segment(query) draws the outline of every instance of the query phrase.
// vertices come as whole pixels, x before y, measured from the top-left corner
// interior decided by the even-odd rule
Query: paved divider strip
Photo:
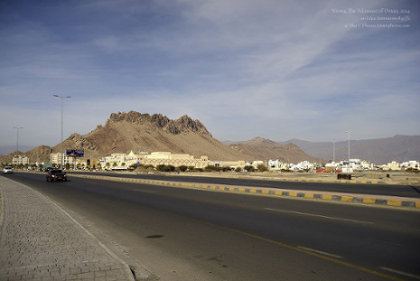
[[[155,180],[140,179],[93,175],[89,175],[71,174],[72,177],[111,181],[155,185],[166,186],[178,188],[182,188],[200,190],[220,192],[253,194],[263,196],[289,198],[287,197],[306,199],[331,201],[351,203],[356,203],[368,205],[378,205],[394,207],[420,208],[420,199],[414,198],[383,196],[378,195],[344,194],[328,192],[310,191],[300,191],[258,187],[249,187],[225,185],[221,186],[217,185],[201,183],[179,182]]]

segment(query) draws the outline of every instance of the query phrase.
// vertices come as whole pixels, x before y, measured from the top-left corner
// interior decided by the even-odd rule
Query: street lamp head
[[[53,96],[56,97],[63,99],[66,98],[71,98],[71,96],[62,96],[54,94]]]

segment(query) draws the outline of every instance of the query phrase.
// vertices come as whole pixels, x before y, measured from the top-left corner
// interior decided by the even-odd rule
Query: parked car
[[[3,172],[5,174],[12,174],[13,172],[13,168],[9,166],[5,166],[7,167],[4,167]]]
[[[60,181],[67,181],[67,178],[66,173],[59,169],[53,169],[49,170],[46,176],[46,178],[47,182]]]

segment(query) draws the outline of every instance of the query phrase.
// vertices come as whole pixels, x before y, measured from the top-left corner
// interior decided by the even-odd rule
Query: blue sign
[[[70,157],[84,157],[84,150],[66,150],[66,155]]]

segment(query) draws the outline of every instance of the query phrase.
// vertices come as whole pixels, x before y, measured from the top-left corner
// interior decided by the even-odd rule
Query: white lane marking
[[[406,276],[411,278],[418,279],[420,280],[420,276],[414,274],[408,273],[393,269],[385,267],[379,267],[382,269],[386,271],[392,272],[395,273]]]
[[[263,208],[266,210],[276,212],[294,214],[308,216],[316,217],[331,220],[342,221],[347,222],[363,224],[375,224],[372,222],[368,221],[356,220],[344,218],[337,217],[333,217],[322,215],[310,213],[301,212],[288,210],[277,209],[267,208]]]
[[[297,246],[297,248],[308,251],[323,255],[339,259],[341,259],[344,257],[337,255],[326,252],[318,250],[305,247],[301,246]]]

